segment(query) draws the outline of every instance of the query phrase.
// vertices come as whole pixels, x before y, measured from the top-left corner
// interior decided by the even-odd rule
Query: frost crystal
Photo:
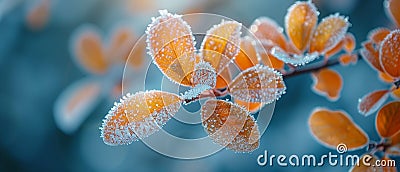
[[[185,100],[191,100],[198,97],[200,94],[207,90],[209,90],[213,88],[208,85],[199,84],[197,85],[193,88],[192,88],[184,93],[184,94],[181,95],[181,98]],[[191,103],[186,103],[184,102],[185,105],[189,104]]]
[[[216,83],[216,73],[214,68],[207,62],[201,61],[201,62],[195,65],[195,69],[193,77],[193,83],[195,86],[200,85],[207,85],[213,88],[215,87]]]

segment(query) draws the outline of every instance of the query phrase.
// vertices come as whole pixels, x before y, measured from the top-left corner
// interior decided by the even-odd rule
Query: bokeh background
[[[220,0],[190,0],[182,2],[177,0],[151,0],[147,1],[131,0],[48,0],[48,13],[41,14],[44,22],[38,26],[30,23],[27,17],[32,9],[44,0],[0,0],[0,139],[0,171],[322,171],[347,171],[350,167],[331,167],[327,166],[314,168],[304,167],[289,168],[285,167],[261,167],[257,165],[257,156],[267,150],[272,154],[314,154],[319,155],[328,153],[330,150],[319,144],[310,135],[307,123],[310,112],[316,107],[326,107],[332,109],[341,109],[347,111],[358,125],[366,131],[372,140],[379,141],[374,125],[374,115],[365,118],[357,113],[357,100],[372,90],[389,87],[378,80],[377,75],[362,59],[357,64],[346,67],[337,66],[333,68],[343,74],[344,86],[339,100],[333,103],[311,91],[312,77],[307,74],[287,79],[287,92],[276,104],[275,111],[269,126],[261,139],[260,149],[248,154],[235,153],[227,149],[205,158],[193,160],[179,160],[160,155],[139,142],[126,146],[112,147],[105,145],[99,136],[99,128],[105,115],[112,106],[113,97],[102,98],[76,131],[67,135],[57,127],[54,119],[55,103],[60,94],[73,83],[90,75],[81,69],[73,60],[71,49],[71,37],[79,26],[90,24],[99,28],[101,35],[106,35],[117,25],[121,23],[129,24],[138,36],[143,34],[152,17],[158,15],[158,9],[166,9],[175,13],[185,13],[202,12],[219,14],[236,20],[248,27],[259,16],[267,16],[276,20],[282,27],[287,8],[295,2],[291,0],[256,0],[242,1]],[[349,16],[352,27],[348,30],[356,36],[358,48],[370,30],[379,26],[393,27],[383,8],[383,0],[316,0],[314,2],[321,13],[320,18],[336,12]],[[116,75],[122,77],[122,70],[117,70]],[[364,150],[358,150],[354,154],[362,154]],[[158,69],[153,67],[154,72],[159,74]]]

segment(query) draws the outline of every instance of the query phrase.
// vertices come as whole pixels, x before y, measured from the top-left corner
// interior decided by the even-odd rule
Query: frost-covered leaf
[[[254,118],[250,115],[248,111],[241,107],[235,104],[221,100],[209,99],[202,107],[201,113],[202,119],[202,123],[206,132],[207,132],[212,140],[219,145],[224,146],[236,152],[251,152],[258,148],[259,144],[259,139],[260,135],[257,124]]]
[[[202,52],[202,56],[205,61],[211,64],[215,69],[217,73],[220,73],[228,64],[239,52],[240,46],[240,36],[241,32],[240,31],[242,26],[240,23],[233,21],[222,21],[219,25],[214,25],[211,29],[207,31],[206,35],[202,43],[200,51]]]
[[[317,53],[323,54],[334,47],[345,37],[347,30],[350,25],[347,18],[339,15],[340,14],[335,14],[327,17],[322,20],[322,21],[317,27],[312,37],[309,51],[312,52],[319,52]]]
[[[240,70],[244,70],[258,64],[259,55],[258,54],[256,50],[255,44],[253,39],[247,36],[243,38],[241,38],[240,46],[240,50],[238,54],[235,58],[235,62],[237,66],[238,66]]]
[[[393,77],[394,78],[400,78],[400,29],[392,31],[389,35],[388,34],[382,42],[380,47],[379,54],[380,63],[385,73]]]
[[[59,129],[65,133],[70,134],[76,131],[84,121],[88,117],[99,101],[101,94],[101,82],[92,78],[88,78],[79,81],[70,86],[65,90],[61,94],[57,99],[55,103],[54,110],[54,119]]]
[[[319,54],[317,53],[313,53],[309,54],[309,53],[303,55],[293,54],[289,54],[278,47],[273,47],[271,50],[271,54],[278,59],[286,63],[289,63],[295,65],[295,66],[304,65],[310,62],[315,60],[315,59],[319,58]]]
[[[312,72],[312,76],[314,83],[312,87],[312,90],[316,93],[323,96],[327,97],[330,101],[335,101],[339,99],[341,90],[342,90],[343,82],[341,75],[337,72],[333,70],[325,68],[313,73]]]
[[[133,95],[129,94],[122,98],[119,103],[115,103],[113,108],[106,115],[101,128],[101,136],[105,144],[112,145],[124,145],[132,143],[134,141],[147,137],[160,129],[180,108],[181,99],[177,95],[170,93],[159,91],[147,91],[145,92],[139,92]]]
[[[243,71],[233,80],[229,87],[231,95],[235,98],[247,102],[260,102],[268,104],[274,101],[279,99],[281,95],[285,93],[286,88],[281,74],[273,69],[266,66],[260,65],[256,65]]]
[[[400,102],[398,101],[394,101],[383,106],[379,111],[376,118],[376,126],[378,133],[381,137],[386,138],[393,136],[395,134],[400,131]]]
[[[260,57],[263,64],[274,68],[278,70],[283,69],[285,63],[278,59],[270,53],[271,49],[276,46],[286,51],[288,50],[287,46],[287,42],[285,37],[283,33],[283,29],[277,23],[271,19],[267,17],[258,17],[253,23],[250,27],[251,32],[255,35],[262,45],[262,47],[256,47],[256,50]]]
[[[319,13],[314,5],[311,1],[298,1],[289,8],[285,18],[285,26],[286,32],[291,41],[296,48],[302,52],[308,48],[309,44],[317,22]]]
[[[377,50],[372,42],[365,42],[361,45],[364,47],[360,50],[360,53],[363,59],[374,69],[378,71],[383,72],[383,70],[380,64],[379,57],[379,46]]]
[[[148,27],[146,33],[149,52],[153,59],[153,61],[164,74],[173,81],[179,84],[187,86],[193,86],[191,82],[192,78],[192,73],[196,64],[200,61],[195,54],[195,46],[194,37],[191,32],[190,27],[182,18],[182,16],[168,13],[166,10],[160,10],[160,16],[152,19],[152,23]]]
[[[400,0],[385,0],[385,2],[384,6],[387,13],[394,23],[396,23],[399,28],[400,26],[400,13],[399,9],[400,5]]]
[[[370,31],[369,32],[367,38],[368,36],[369,41],[373,42],[375,45],[379,45],[385,38],[390,32],[390,30],[386,28],[376,28]]]
[[[349,150],[360,149],[368,143],[368,137],[362,129],[358,127],[346,113],[342,111],[332,111],[327,109],[321,108],[316,108],[312,113],[309,119],[308,123],[311,132],[315,139],[325,146],[334,149],[340,144],[345,144]]]
[[[263,43],[264,42],[268,42],[273,46],[278,46],[283,49],[286,50],[286,45],[287,43],[285,37],[283,33],[283,28],[278,25],[275,21],[267,17],[258,17],[253,23],[250,27],[250,31]],[[269,51],[269,49],[266,50]]]
[[[378,90],[367,94],[360,99],[359,98],[358,106],[358,110],[362,115],[367,116],[371,114],[377,110],[387,99],[388,97],[388,90]]]
[[[75,61],[81,67],[85,70],[92,73],[97,74],[102,74],[106,72],[109,66],[105,53],[103,49],[102,40],[98,31],[94,26],[85,25],[81,27],[76,30],[72,37],[71,46],[73,56],[74,55]]]

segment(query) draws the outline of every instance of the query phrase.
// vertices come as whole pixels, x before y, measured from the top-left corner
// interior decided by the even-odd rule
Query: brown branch
[[[340,64],[339,58],[335,58],[327,61],[323,60],[323,61],[317,63],[311,64],[303,68],[298,68],[288,73],[284,74],[283,75],[284,78],[288,78],[299,75],[307,73],[309,73],[317,71],[321,69],[333,66]],[[358,54],[358,61],[361,57],[360,54],[359,56]]]

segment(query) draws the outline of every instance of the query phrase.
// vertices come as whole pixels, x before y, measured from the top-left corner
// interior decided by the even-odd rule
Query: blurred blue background
[[[105,145],[99,136],[101,121],[112,105],[108,99],[102,100],[74,134],[65,134],[57,128],[53,116],[54,103],[62,91],[72,83],[88,75],[77,67],[72,58],[69,46],[71,35],[78,26],[89,23],[98,27],[106,34],[118,23],[128,23],[134,27],[136,34],[143,35],[151,16],[158,16],[157,10],[165,8],[174,13],[203,12],[219,14],[241,22],[248,27],[257,17],[266,16],[276,20],[282,27],[287,8],[295,1],[287,0],[261,0],[239,1],[222,0],[214,1],[199,0],[181,1],[154,0],[143,2],[131,0],[118,0],[114,1],[102,0],[50,0],[49,17],[47,23],[40,29],[31,28],[26,20],[27,12],[38,2],[29,0],[0,0],[0,72],[1,76],[0,93],[0,171],[322,171],[347,171],[350,167],[331,167],[327,166],[314,168],[304,167],[289,168],[285,167],[261,167],[257,165],[257,156],[266,150],[270,153],[292,155],[312,154],[321,155],[331,151],[315,141],[309,133],[307,121],[311,111],[318,106],[347,111],[358,125],[367,132],[371,140],[380,141],[375,129],[374,115],[365,118],[357,113],[357,99],[372,90],[389,87],[377,79],[377,74],[362,59],[355,65],[347,67],[336,66],[332,67],[341,73],[344,79],[344,87],[338,102],[331,102],[324,98],[313,93],[311,89],[312,81],[311,76],[307,74],[286,79],[287,92],[276,104],[275,112],[269,126],[261,139],[260,148],[249,154],[243,154],[225,150],[206,158],[191,160],[181,160],[169,158],[155,152],[139,141],[127,146],[112,147]],[[369,31],[379,26],[393,27],[383,8],[383,0],[318,0],[314,2],[321,13],[320,18],[336,12],[349,16],[352,26],[349,31],[355,35],[358,49]],[[354,154],[361,154],[366,150],[358,150]]]

